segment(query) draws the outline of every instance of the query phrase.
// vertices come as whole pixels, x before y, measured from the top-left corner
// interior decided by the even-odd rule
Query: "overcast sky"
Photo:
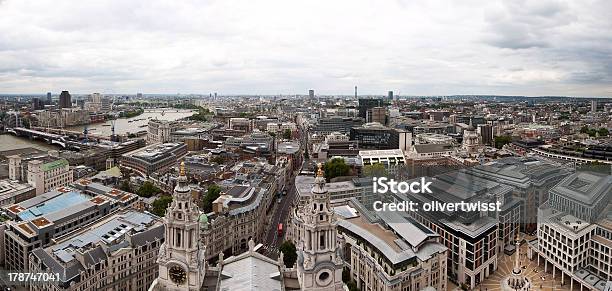
[[[165,0],[118,0],[114,1],[80,0],[0,0],[0,93],[40,93],[67,90],[76,93],[201,93],[218,92],[222,94],[307,94],[307,89],[315,89],[318,94],[352,94],[354,86],[358,85],[360,94],[383,94],[390,89],[401,95],[437,95],[462,94],[612,96],[612,1],[580,0],[573,1],[551,0],[465,0],[457,1],[413,0],[217,0],[211,1]]]

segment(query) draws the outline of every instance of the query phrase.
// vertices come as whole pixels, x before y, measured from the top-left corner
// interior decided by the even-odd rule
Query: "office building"
[[[271,178],[257,187],[251,186],[235,186],[221,193],[220,197],[213,202],[213,212],[200,215],[201,231],[201,239],[206,248],[206,260],[215,260],[221,252],[228,257],[248,250],[248,242],[250,238],[257,241],[264,241],[267,228],[275,226],[264,223],[270,215],[267,211],[278,195],[276,182],[274,184]]]
[[[38,122],[39,126],[44,127],[58,128],[62,128],[71,126],[89,124],[91,121],[91,116],[87,110],[82,110],[79,108],[66,108],[59,110],[46,110],[37,112]]]
[[[389,100],[393,100],[394,96],[394,92],[392,91],[388,91],[387,97]]]
[[[605,290],[607,282],[612,281],[612,223],[612,206],[610,202],[612,195],[612,176],[591,172],[577,172],[565,178],[550,190],[548,201],[542,204],[538,210],[537,231],[537,240],[529,241],[529,248],[528,257],[544,267],[545,271],[552,273],[553,278],[559,279],[572,290],[579,285],[581,290]]]
[[[8,161],[8,179],[15,181],[27,182],[28,170],[28,162],[33,160],[42,159],[46,161],[53,161],[53,158],[60,154],[56,151],[49,151],[48,153],[40,150],[31,150],[33,151],[15,152],[8,152],[13,155],[7,155],[6,158]]]
[[[76,182],[70,186],[60,187],[54,190],[4,208],[11,220],[7,221],[7,228],[4,236],[6,252],[5,269],[12,270],[27,271],[29,267],[29,254],[35,248],[48,246],[53,243],[53,239],[64,235],[102,218],[119,209],[128,207],[134,204],[138,199],[137,195],[109,187],[83,179]]]
[[[386,108],[382,107],[375,107],[368,109],[366,113],[366,122],[370,123],[372,122],[376,122],[384,125],[385,124],[387,123]]]
[[[15,155],[8,156],[9,163],[9,179],[17,181],[27,182],[35,188],[36,194],[40,194],[61,186],[65,186],[73,181],[72,172],[66,159],[58,158],[58,151],[49,151],[50,154],[38,153]]]
[[[479,124],[477,127],[477,132],[482,144],[492,146],[494,146],[493,132],[493,128],[492,125],[488,124]]]
[[[0,180],[0,208],[5,206],[23,201],[34,197],[36,194],[35,188],[28,184],[24,184],[9,180]]]
[[[268,132],[277,134],[278,137],[279,133],[281,138],[284,133],[284,132],[288,130],[292,133],[296,131],[297,127],[295,123],[291,122],[283,122],[281,123],[267,123],[266,127],[266,131]]]
[[[350,131],[350,140],[358,141],[360,149],[376,149],[380,150],[385,149],[401,149],[406,150],[410,141],[411,143],[411,137],[407,131],[386,127],[379,123],[367,123],[360,127],[353,127]]]
[[[596,111],[597,113],[597,100],[592,100],[591,103],[591,112],[595,113]]]
[[[51,105],[53,104],[52,99],[52,94],[51,92],[47,92],[46,97],[46,103],[47,105]]]
[[[156,172],[162,172],[168,168],[176,165],[177,161],[187,154],[187,146],[183,143],[164,143],[162,144],[154,144],[122,155],[119,163],[121,167],[133,170],[134,171],[142,176],[146,177]]]
[[[62,186],[67,185],[73,181],[73,171],[70,167],[68,161],[64,159],[59,159],[48,162],[40,159],[38,160],[33,160],[28,162],[28,168],[27,179],[28,183],[36,189],[36,195],[41,194]]]
[[[32,97],[32,102],[31,109],[34,110],[40,110],[44,109],[44,104],[42,100],[40,98],[34,97],[33,99]]]
[[[89,290],[93,291],[102,290],[127,290],[146,291],[158,274],[157,255],[164,238],[164,226],[159,218],[153,215],[134,211],[125,211],[113,215],[91,225],[62,237],[55,241],[50,246],[36,248],[32,251],[29,271],[36,273],[47,273],[58,274],[60,278],[37,284],[32,284],[30,290],[34,291]]]
[[[457,151],[456,150],[454,144],[441,144],[434,143],[430,144],[417,144],[413,145],[408,155],[411,159],[424,159],[437,158],[450,156]]]
[[[549,207],[562,212],[568,213],[577,218],[586,222],[595,221],[602,215],[611,201],[612,195],[612,176],[597,173],[585,172],[577,172],[564,179],[550,190],[547,203]]]
[[[318,143],[314,143],[311,150],[308,151],[311,153],[311,158],[317,162],[321,162],[322,163],[326,162],[329,158],[338,156],[339,157],[346,157],[348,158],[357,156],[359,152],[358,141],[350,141],[348,135],[343,134],[336,132],[326,136],[324,141]]]
[[[365,177],[363,178],[354,178],[348,181],[332,182],[324,184],[329,196],[331,205],[334,206],[343,205],[353,198],[355,198],[364,203],[373,201],[377,197],[373,192],[373,185],[371,177]],[[315,183],[315,177],[299,175],[295,177],[295,182],[294,184],[296,192],[295,203],[301,205],[306,204],[312,195],[311,190]]]
[[[148,123],[148,127],[147,142],[152,144],[155,143],[164,143],[172,141],[172,134],[182,128],[180,123],[175,121],[160,120],[154,119],[150,119]]]
[[[434,133],[420,133],[422,134],[417,134],[415,138],[415,144],[451,144],[455,142],[455,139],[452,137],[447,135]]]
[[[451,280],[467,283],[468,288],[472,289],[486,278],[492,275],[498,267],[498,254],[502,253],[505,247],[513,244],[519,229],[522,200],[513,196],[513,188],[505,185],[471,175],[464,170],[459,170],[435,176],[435,180],[429,178],[425,180],[434,182],[430,185],[431,193],[409,193],[405,194],[397,193],[392,194],[397,201],[412,201],[422,205],[435,201],[442,202],[455,201],[496,203],[501,202],[500,211],[481,212],[477,211],[408,211],[409,215],[416,220],[439,234],[444,245],[449,249],[448,258],[448,275]]]
[[[480,124],[486,124],[486,120],[485,120],[484,116],[463,115],[456,115],[454,114],[449,116],[449,122],[457,124],[460,123],[468,125],[471,124],[474,126],[476,126]]]
[[[358,100],[358,106],[359,114],[358,116],[364,119],[368,118],[367,117],[367,110],[375,107],[382,107],[384,106],[384,102],[382,98],[366,99],[362,98]],[[355,96],[357,99],[357,91],[356,91],[355,92]]]
[[[537,210],[539,206],[549,199],[548,194],[551,188],[564,178],[571,174],[573,170],[565,166],[545,160],[530,157],[522,158],[512,158],[499,159],[486,164],[473,167],[467,170],[472,175],[497,182],[506,185],[514,187],[514,195],[525,201],[522,218],[523,222],[521,225],[522,230],[530,233],[535,230],[537,218]]]
[[[246,118],[230,118],[229,123],[229,128],[235,130],[239,130],[244,132],[247,133],[251,132],[253,129],[253,123],[250,119]]]
[[[332,117],[326,118],[319,119],[318,123],[311,131],[316,134],[325,136],[335,132],[346,134],[350,133],[351,128],[360,126],[364,124],[364,119],[359,118],[345,117]]]
[[[361,160],[362,165],[365,167],[379,163],[382,164],[387,171],[391,175],[395,175],[398,168],[406,164],[405,157],[403,151],[399,149],[392,149],[388,150],[360,150],[358,156]]]
[[[62,91],[59,97],[59,108],[71,108],[72,106],[72,102],[70,93],[67,91]]]
[[[309,97],[311,100],[314,99],[315,95],[315,91],[311,89],[310,91],[309,89]]]
[[[434,290],[447,290],[447,248],[440,242],[440,235],[411,218],[402,216],[398,213],[369,211],[354,198],[348,205],[335,207],[334,210],[338,216],[338,231],[344,242],[344,261],[350,271],[350,279],[356,282],[358,288],[362,290],[400,291],[407,290],[428,290],[427,288]]]

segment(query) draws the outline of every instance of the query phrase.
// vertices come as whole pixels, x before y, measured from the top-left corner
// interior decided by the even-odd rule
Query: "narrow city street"
[[[295,175],[292,175],[290,181],[288,181],[286,186],[287,194],[281,197],[281,201],[279,204],[275,199],[276,206],[273,214],[266,234],[263,248],[265,249],[264,254],[271,257],[276,257],[278,253],[278,246],[283,242],[286,229],[288,216],[291,209],[291,205],[293,202],[296,194],[295,191],[294,181]],[[278,224],[283,222],[283,237],[278,237]]]

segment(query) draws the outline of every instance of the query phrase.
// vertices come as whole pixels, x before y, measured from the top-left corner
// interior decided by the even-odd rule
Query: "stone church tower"
[[[472,121],[470,118],[470,123],[468,128],[464,131],[463,138],[463,142],[462,146],[464,151],[471,155],[475,155],[479,153],[478,152],[481,146],[480,145],[480,139],[478,134],[474,126],[473,125]]]
[[[163,219],[165,226],[165,241],[160,248],[157,262],[159,266],[159,276],[149,290],[192,291],[201,290],[205,275],[205,247],[200,243],[199,212],[197,205],[192,200],[191,191],[185,174],[184,163],[182,161],[178,181],[173,194],[173,200],[169,206]]]
[[[336,226],[337,222],[333,212],[330,206],[330,198],[325,187],[325,180],[321,164],[320,163],[315,183],[311,191],[311,196],[308,203],[299,208],[296,214],[296,218],[301,221],[301,228],[299,229],[298,256],[297,269],[298,279],[302,290],[309,291],[333,291],[342,290],[342,262],[340,246],[337,240]]]

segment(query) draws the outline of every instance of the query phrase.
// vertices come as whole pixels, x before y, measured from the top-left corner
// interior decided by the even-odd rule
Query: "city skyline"
[[[161,1],[131,2],[107,1],[95,4],[66,1],[37,2],[6,0],[0,2],[0,92],[18,94],[70,91],[75,93],[98,92],[117,94],[124,92],[156,92],[160,94],[205,94],[218,91],[221,95],[245,95],[307,94],[313,88],[317,95],[351,94],[354,85],[359,85],[359,95],[383,95],[390,89],[397,95],[489,95],[606,97],[612,95],[612,61],[608,52],[612,47],[612,41],[607,35],[612,25],[611,4],[601,1],[474,1],[451,4],[440,1],[417,3],[402,1],[375,2],[371,1],[299,2],[259,1],[255,3],[238,3],[234,1],[186,2],[179,4]]]

